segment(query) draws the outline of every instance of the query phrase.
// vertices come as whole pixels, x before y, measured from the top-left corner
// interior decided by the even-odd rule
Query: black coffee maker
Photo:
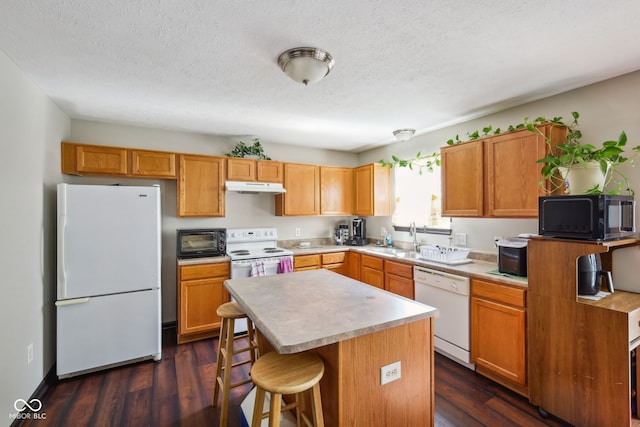
[[[369,244],[369,239],[366,238],[366,222],[364,218],[354,218],[352,221],[352,234],[351,239],[347,240],[347,245],[356,246],[363,246]]]
[[[611,272],[609,271],[602,270],[600,254],[589,254],[578,258],[578,295],[595,295],[600,291],[602,284],[602,279],[604,276],[608,291],[612,293],[614,292],[612,276]]]

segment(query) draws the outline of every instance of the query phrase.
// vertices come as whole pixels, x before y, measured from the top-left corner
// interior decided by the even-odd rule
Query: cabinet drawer
[[[316,266],[319,267],[321,263],[320,262],[320,254],[310,255],[294,256],[294,268],[298,269],[299,268],[312,267]]]
[[[361,266],[363,267],[367,267],[378,270],[383,270],[383,266],[384,260],[381,258],[371,256],[362,254],[361,259]]]
[[[215,263],[194,265],[180,266],[180,274],[181,280],[189,280],[225,276],[223,277],[228,277],[230,273],[229,262],[223,262],[221,263]]]
[[[344,262],[345,258],[345,252],[335,252],[337,253],[332,253],[322,254],[322,263],[323,265],[328,264],[333,264],[340,263]]]
[[[385,273],[389,273],[406,278],[411,279],[413,278],[413,266],[410,264],[402,263],[393,261],[385,260],[384,263],[384,269]]]
[[[629,313],[629,341],[631,342],[639,338],[640,338],[640,309]]]
[[[526,307],[526,300],[525,289],[521,289],[507,286],[491,282],[476,279],[472,279],[471,284],[471,288],[472,296],[487,299],[517,307]]]

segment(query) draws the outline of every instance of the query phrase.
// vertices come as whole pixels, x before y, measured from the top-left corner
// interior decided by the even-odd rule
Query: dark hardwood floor
[[[46,391],[42,397],[43,409],[39,412],[47,418],[43,420],[25,420],[21,426],[135,426],[166,427],[187,426],[218,426],[220,409],[211,406],[217,355],[217,340],[206,340],[176,346],[175,328],[165,328],[163,332],[163,359],[159,362],[145,362],[60,381]],[[558,420],[541,418],[536,408],[529,404],[528,400],[436,353],[435,366],[435,425],[439,427],[460,426],[491,426],[568,426]],[[241,426],[240,404],[253,385],[249,384],[232,390],[228,426]],[[249,371],[245,365],[233,372]]]

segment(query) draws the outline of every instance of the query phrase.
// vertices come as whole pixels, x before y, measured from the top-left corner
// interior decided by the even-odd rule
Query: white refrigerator
[[[58,184],[57,191],[57,297],[56,304],[57,322],[57,374],[59,379],[146,359],[161,360],[161,291],[160,282],[161,260],[161,219],[159,187],[84,185]]]

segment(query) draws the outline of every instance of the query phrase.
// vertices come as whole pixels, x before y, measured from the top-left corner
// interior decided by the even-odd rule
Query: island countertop
[[[320,269],[268,276],[226,280],[224,283],[229,292],[277,351],[284,354],[304,351],[394,327],[437,315],[437,309],[391,293],[324,269]]]

